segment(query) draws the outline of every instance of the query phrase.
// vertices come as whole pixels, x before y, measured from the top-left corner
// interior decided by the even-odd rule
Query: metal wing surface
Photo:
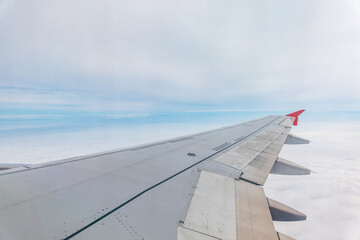
[[[290,130],[298,115],[287,116],[270,116],[241,124],[206,132],[140,146],[47,163],[13,168],[0,172],[0,239],[28,239],[32,240],[51,239],[146,239],[163,240],[176,239],[180,240],[201,239],[292,239],[279,233],[274,229],[273,220],[304,220],[304,215],[273,200],[266,198],[262,186],[270,172],[281,174],[308,174],[309,170],[279,158],[278,155],[284,143],[304,143],[305,140],[289,134]]]

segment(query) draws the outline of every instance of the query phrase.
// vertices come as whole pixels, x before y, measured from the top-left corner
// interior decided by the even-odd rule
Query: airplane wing
[[[303,220],[307,217],[299,212],[265,196],[262,186],[270,172],[277,174],[309,174],[309,170],[278,157],[283,144],[301,144],[309,141],[290,134],[291,127],[298,122],[299,111],[287,116],[271,116],[215,130],[145,145],[47,163],[11,168],[0,172],[0,239],[25,239],[29,240],[54,239],[90,240],[94,239],[183,240],[201,239],[205,240],[222,239],[227,240],[250,239],[293,239],[275,231],[273,221],[288,221]]]

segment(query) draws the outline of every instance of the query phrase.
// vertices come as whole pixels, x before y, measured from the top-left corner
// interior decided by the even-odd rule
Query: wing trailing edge
[[[308,169],[304,167],[284,159],[279,157],[277,159],[270,172],[271,174],[288,175],[309,175],[311,171]]]
[[[271,214],[273,222],[274,221],[301,221],[306,220],[306,215],[292,208],[272,199],[268,198],[268,201]]]
[[[285,142],[285,144],[309,144],[310,142],[309,140],[299,137],[293,134],[289,134]]]

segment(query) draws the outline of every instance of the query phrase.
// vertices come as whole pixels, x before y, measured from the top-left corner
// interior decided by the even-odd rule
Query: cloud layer
[[[360,110],[358,93],[360,88],[360,72],[357,64],[360,60],[360,30],[359,3],[353,0],[304,2],[279,0],[274,2],[232,1],[225,3],[217,1],[182,1],[174,4],[164,0],[136,1],[93,0],[87,1],[50,1],[37,0],[25,3],[19,1],[3,0],[0,4],[0,86],[13,87],[20,93],[11,99],[2,97],[0,104],[12,107],[29,107],[29,100],[42,103],[33,106],[47,105],[48,108],[59,104],[63,107],[90,110],[107,108],[121,110],[141,109],[168,110],[175,107],[188,110],[216,107],[275,108],[289,109],[299,105],[315,109]],[[7,89],[0,88],[1,96],[6,96]]]
[[[306,123],[292,130],[293,133],[312,140],[311,145],[297,146],[285,145],[280,155],[284,158],[309,168],[315,172],[308,176],[290,176],[270,175],[265,186],[265,191],[268,197],[275,199],[300,211],[307,215],[307,220],[303,222],[289,223],[283,223],[279,222],[275,224],[278,231],[285,233],[297,239],[350,239],[358,239],[360,235],[360,231],[358,227],[360,223],[360,163],[359,159],[360,153],[360,144],[358,140],[360,136],[360,126],[358,122],[342,122],[340,123],[330,122],[320,123]]]

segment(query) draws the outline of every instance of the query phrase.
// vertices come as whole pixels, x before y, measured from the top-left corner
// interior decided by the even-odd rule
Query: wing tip
[[[305,110],[306,109],[302,109],[300,110],[289,114],[285,115],[293,118],[293,125],[296,126],[298,125],[298,119],[299,115],[303,113]]]

